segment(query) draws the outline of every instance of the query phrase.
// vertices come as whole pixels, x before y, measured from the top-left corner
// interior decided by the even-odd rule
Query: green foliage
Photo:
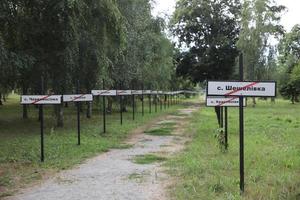
[[[264,80],[275,79],[274,74],[276,70],[276,63],[274,62],[275,58],[276,50],[272,44],[270,38],[273,37],[277,38],[283,34],[283,27],[279,25],[281,12],[285,9],[285,7],[276,5],[273,0],[245,0],[243,3],[241,15],[241,30],[237,44],[240,51],[243,52],[244,56],[245,78],[251,80],[256,80],[266,79]]]
[[[281,87],[280,91],[283,96],[287,98],[291,99],[292,103],[298,101],[298,97],[300,94],[300,83],[299,85],[300,77],[300,43],[299,45],[300,37],[300,25],[295,25],[291,31],[291,32],[286,34],[282,40],[280,41],[279,48],[280,55],[279,59],[281,66],[281,72],[280,83]]]
[[[102,79],[106,79],[106,88],[117,88],[121,83],[123,88],[135,86],[141,88],[141,84],[145,84],[145,88],[166,89],[170,86],[171,76],[174,72],[173,63],[173,46],[163,33],[164,22],[161,18],[156,19],[152,17],[150,0],[132,0],[128,1],[116,0],[58,0],[54,1],[26,0],[3,0],[0,4],[0,62],[1,66],[0,79],[0,93],[7,93],[12,89],[16,89],[25,93],[36,94],[40,92],[40,85],[41,75],[45,80],[45,91],[59,94],[66,93],[74,93],[77,80],[79,80],[82,92],[88,93],[93,89],[102,87]],[[57,118],[61,121],[61,107],[56,107]]]
[[[173,33],[179,39],[179,47],[185,47],[188,51],[178,54],[176,60],[178,64],[177,73],[185,77],[189,78],[194,82],[198,82],[207,79],[227,79],[231,77],[236,56],[238,55],[236,44],[238,37],[239,30],[237,18],[238,17],[240,4],[239,1],[233,0],[222,0],[218,1],[202,0],[179,0],[176,5],[176,9],[171,21],[171,29]]]

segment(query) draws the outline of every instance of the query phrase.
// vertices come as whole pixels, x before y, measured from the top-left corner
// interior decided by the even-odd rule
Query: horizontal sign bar
[[[95,96],[116,96],[117,94],[116,90],[92,90],[91,93]]]
[[[93,101],[93,95],[91,94],[75,94],[73,95],[63,95],[63,102],[78,102]]]
[[[151,93],[152,94],[158,94],[158,91],[156,91],[152,90]]]
[[[143,90],[143,94],[151,94],[151,90]]]
[[[143,90],[132,90],[132,94],[136,95],[140,95],[143,94]]]
[[[239,107],[239,97],[225,97],[207,96],[206,101],[206,106],[209,107],[218,107],[216,106],[225,107]],[[243,98],[243,106],[246,106],[246,98]]]
[[[22,95],[21,98],[21,104],[33,104],[37,105],[44,104],[61,104],[61,99],[62,95]]]
[[[242,82],[234,81],[208,81],[207,88],[207,95],[210,96],[236,96],[257,97],[275,97],[276,95],[276,82],[272,81],[268,82],[260,82],[262,81],[254,82],[246,81]]]
[[[117,95],[121,95],[119,96],[124,95],[132,95],[132,91],[130,90],[117,90]]]

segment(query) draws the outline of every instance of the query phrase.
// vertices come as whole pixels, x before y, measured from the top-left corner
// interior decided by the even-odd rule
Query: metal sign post
[[[135,120],[135,96],[133,92],[132,97],[132,111],[133,111],[132,115],[132,119]]]
[[[224,129],[225,133],[225,148],[227,151],[228,147],[228,111],[226,106],[225,108],[225,114],[224,112],[225,118],[225,131]]]
[[[151,113],[151,94],[149,94],[148,98],[149,96],[149,113]]]
[[[91,93],[95,96],[102,96],[103,102],[102,100],[103,114],[102,112],[103,116],[103,133],[106,133],[106,98],[104,97],[109,96],[115,96],[117,95],[117,91],[115,90],[106,90],[104,89],[105,87],[105,80],[103,79],[103,90],[92,90]]]
[[[80,102],[77,102],[77,144],[80,145]],[[80,88],[79,81],[80,80],[77,80],[77,84],[76,93],[79,94],[79,89],[80,91],[79,86]]]
[[[35,105],[39,105],[39,109],[40,129],[40,151],[41,155],[40,156],[41,162],[44,162],[45,157],[44,152],[44,118],[43,105],[45,104],[49,105],[53,104],[61,104],[61,99],[62,95],[42,95],[44,92],[44,80],[42,76],[41,81],[40,95],[22,95],[21,98],[21,103],[22,105],[27,104]]]
[[[77,144],[80,145],[80,135],[81,133],[80,128],[80,102],[86,102],[94,100],[92,94],[79,94],[80,89],[79,82],[80,81],[77,81],[76,92],[78,94],[64,95],[63,96],[63,102],[75,102],[77,109],[77,141],[78,139]]]
[[[142,83],[142,116],[144,116],[144,86]]]
[[[39,105],[39,110],[40,126],[40,134],[41,150],[41,162],[44,162],[44,156],[45,158],[44,153],[44,119],[43,108],[43,104]],[[40,94],[43,95],[44,93],[44,79],[45,78],[41,77],[41,90]]]
[[[240,158],[240,189],[243,194],[244,190],[244,119],[243,100],[243,96],[240,96],[239,99],[239,121],[240,137]],[[239,77],[240,81],[243,81],[243,56],[244,55],[240,54],[239,59]],[[275,91],[274,95],[276,93]]]
[[[103,98],[103,133],[106,133],[106,107],[105,96],[101,97]],[[101,89],[105,90],[105,81],[103,78],[103,88]]]
[[[276,97],[276,81],[243,81],[243,56],[244,55],[240,54],[239,59],[239,81],[208,81],[207,88],[207,96],[224,96],[228,97],[231,96],[232,98],[227,101],[222,102],[220,105],[226,105],[226,104],[230,105],[230,101],[239,98],[238,105],[239,103],[239,144],[240,152],[239,150],[240,172],[240,190],[242,194],[244,191],[244,97]],[[227,118],[227,110],[224,117]],[[236,104],[236,100],[235,100],[233,104]],[[227,135],[227,129],[226,132]]]

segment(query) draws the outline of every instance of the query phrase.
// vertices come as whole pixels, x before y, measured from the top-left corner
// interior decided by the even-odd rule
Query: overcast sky
[[[281,23],[285,28],[288,31],[290,31],[292,27],[296,24],[300,24],[300,0],[276,0],[278,3],[287,7],[287,11],[283,14],[282,18]],[[171,15],[175,8],[175,4],[176,0],[155,0],[154,9],[152,10],[152,14],[156,16],[158,15],[163,17],[165,15]]]

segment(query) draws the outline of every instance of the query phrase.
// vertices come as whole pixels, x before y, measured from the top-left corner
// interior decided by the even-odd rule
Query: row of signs
[[[248,97],[276,97],[276,82],[272,81],[263,81],[265,82],[259,81],[252,82],[246,81],[208,81],[206,93],[206,106],[211,107],[219,106],[222,107],[239,107],[239,98],[237,98],[241,96]],[[246,106],[246,102],[244,98],[243,106]]]
[[[185,91],[164,92],[162,91],[140,90],[92,90],[92,94],[83,94],[61,95],[22,95],[21,98],[21,104],[36,104],[34,105],[43,104],[61,104],[61,100],[63,99],[63,102],[78,102],[93,101],[93,96],[121,96],[132,95],[153,94],[164,95],[168,94],[171,95],[183,93],[187,92]]]

